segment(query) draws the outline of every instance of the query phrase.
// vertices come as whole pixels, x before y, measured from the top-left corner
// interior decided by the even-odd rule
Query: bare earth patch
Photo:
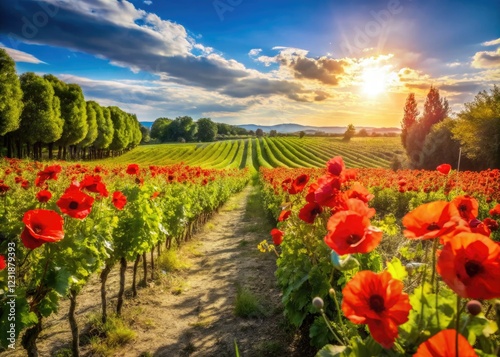
[[[129,290],[124,305],[124,318],[136,335],[132,341],[115,349],[112,356],[235,356],[234,340],[243,356],[311,356],[311,351],[307,347],[303,349],[296,335],[290,329],[283,316],[281,305],[281,295],[274,276],[276,257],[270,253],[262,254],[256,248],[257,243],[269,237],[270,225],[255,204],[257,188],[248,186],[244,191],[230,199],[222,208],[200,231],[182,252],[182,261],[189,267],[174,273],[158,272],[159,278],[149,282],[147,287],[138,289],[138,297],[132,298]],[[64,301],[58,314],[50,317],[44,321],[44,329],[38,341],[40,356],[70,356],[62,353],[70,347],[71,336],[67,315],[69,304]],[[88,316],[100,312],[100,286],[97,275],[90,281],[78,298],[77,316],[82,334],[81,341],[82,356],[93,356],[88,340]],[[241,318],[235,314],[236,293],[243,290],[254,297],[261,308],[255,317]],[[116,265],[108,280],[108,295],[110,302],[110,312],[116,305],[116,296],[118,289],[118,268]],[[133,264],[129,263],[126,286],[130,287]],[[20,345],[12,356],[24,356],[24,351]],[[247,204],[250,198],[254,204]],[[143,277],[140,269],[138,276]]]

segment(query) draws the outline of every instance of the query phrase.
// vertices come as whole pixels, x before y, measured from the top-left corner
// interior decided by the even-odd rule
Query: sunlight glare
[[[370,96],[375,96],[385,91],[387,87],[387,82],[386,73],[383,69],[379,68],[364,68],[362,75],[362,84],[364,93]]]

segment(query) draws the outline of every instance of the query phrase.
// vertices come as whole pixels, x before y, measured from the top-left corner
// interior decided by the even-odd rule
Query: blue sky
[[[68,82],[80,84],[87,100],[95,100],[102,105],[117,105],[129,112],[136,113],[140,121],[151,121],[160,116],[174,118],[178,116],[209,117],[216,121],[234,124],[254,123],[266,125],[290,122],[309,125],[400,126],[405,98],[413,91],[422,104],[431,84],[438,87],[456,113],[479,92],[500,83],[500,2],[496,0],[470,1],[432,0],[312,0],[308,1],[290,0],[128,0],[12,0],[0,2],[0,43],[16,61],[18,73],[32,71],[40,74],[51,73]]]

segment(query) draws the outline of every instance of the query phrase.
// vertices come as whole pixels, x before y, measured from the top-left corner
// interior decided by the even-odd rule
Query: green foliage
[[[96,102],[87,101],[86,103],[87,119],[88,129],[86,137],[78,144],[84,148],[92,145],[97,138],[98,134],[97,114],[97,107]]]
[[[42,78],[31,72],[27,72],[20,76],[21,87],[23,91],[23,98],[24,108],[21,115],[21,122],[19,130],[15,132],[15,136],[24,141],[32,144],[40,142],[43,143],[50,143],[59,139],[63,132],[63,126],[64,122],[59,116],[59,101],[54,94],[54,90],[49,82]]]
[[[465,109],[459,113],[457,123],[452,129],[453,137],[460,142],[463,150],[467,157],[475,161],[478,169],[493,168],[500,168],[500,88],[496,84],[490,92],[482,91],[477,94],[473,102],[465,103]]]
[[[198,131],[197,136],[198,140],[204,142],[209,142],[214,141],[217,135],[217,124],[213,122],[212,122],[210,118],[202,118],[197,120]]]
[[[14,60],[8,55],[5,49],[0,48],[0,137],[19,128],[20,122],[20,117],[23,107],[22,97],[23,95],[19,79],[16,73],[15,64]]]
[[[349,124],[347,127],[346,131],[344,132],[343,141],[348,142],[352,139],[351,138],[355,136],[356,132],[356,130],[353,124]]]
[[[129,145],[130,141],[129,130],[128,126],[127,113],[115,106],[108,107],[113,125],[114,130],[113,139],[109,146],[109,149],[117,151],[123,150]]]
[[[165,132],[165,141],[175,142],[179,142],[183,140],[185,142],[189,142],[194,140],[196,136],[197,132],[197,126],[191,117],[187,116],[178,117],[174,120],[166,127]]]
[[[93,144],[94,148],[99,149],[105,149],[109,147],[113,140],[114,134],[114,129],[113,122],[111,116],[111,111],[106,107],[101,107],[98,103],[92,102],[92,108],[95,110],[96,114],[97,129],[98,133],[97,137]]]
[[[53,75],[45,75],[44,77],[52,86],[54,90],[55,96],[59,98],[61,111],[61,117],[64,121],[62,136],[58,141],[58,145],[65,146],[72,145],[80,143],[86,137],[88,130],[86,103],[80,86],[76,84],[66,84]]]
[[[419,112],[417,108],[417,104],[414,93],[410,93],[407,98],[405,104],[404,111],[404,115],[401,124],[402,131],[401,134],[401,139],[403,147],[407,148],[407,140],[408,132],[412,126],[416,123],[418,118]]]
[[[238,287],[237,292],[234,309],[235,316],[246,318],[259,317],[265,316],[266,312],[259,299],[253,292],[244,287]]]

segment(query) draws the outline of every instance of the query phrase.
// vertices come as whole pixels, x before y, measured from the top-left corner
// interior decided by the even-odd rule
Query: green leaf
[[[341,357],[345,355],[343,354],[347,347],[343,346],[336,346],[328,344],[327,343],[316,355],[316,357]]]
[[[387,271],[391,274],[393,278],[402,281],[408,276],[406,269],[402,264],[400,260],[396,257],[394,257],[391,261],[387,263]]]

